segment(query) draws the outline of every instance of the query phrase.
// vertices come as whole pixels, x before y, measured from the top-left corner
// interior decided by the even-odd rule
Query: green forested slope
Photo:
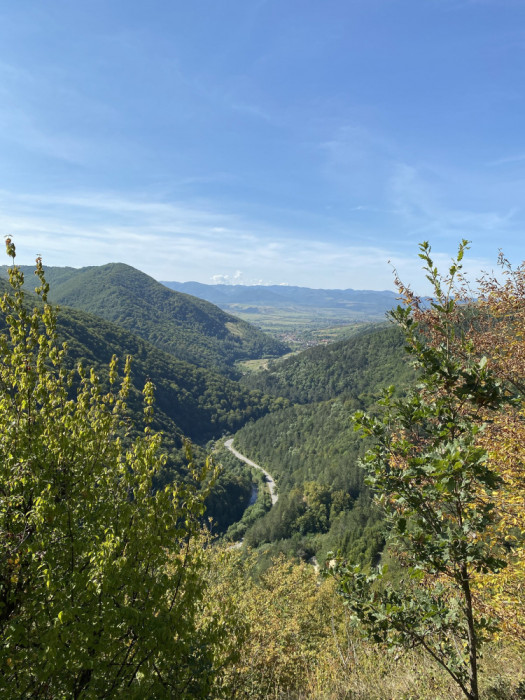
[[[275,507],[247,531],[245,540],[254,547],[273,542],[271,550],[282,549],[304,556],[314,554],[322,557],[330,550],[341,550],[353,560],[371,562],[382,549],[383,539],[378,514],[372,509],[371,500],[358,461],[367,446],[353,430],[351,416],[356,409],[372,409],[383,388],[395,382],[399,387],[408,384],[413,374],[400,334],[393,327],[385,326],[329,346],[315,348],[275,365],[274,369],[254,375],[254,380],[246,383],[295,400],[296,404],[244,426],[235,436],[235,445],[244,453],[265,467],[276,479],[280,497]]]
[[[367,396],[373,396],[378,389],[394,382],[400,384],[407,381],[411,375],[411,369],[406,361],[402,335],[395,327],[385,325],[359,333],[347,340],[340,341],[327,346],[316,346],[297,355],[275,363],[270,369],[248,375],[242,381],[248,386],[276,396],[283,396],[296,403],[309,403],[326,400],[339,396],[367,401]]]
[[[121,368],[127,355],[132,355],[132,373],[133,389],[131,399],[132,406],[140,404],[139,395],[148,378],[155,384],[156,416],[156,425],[169,435],[182,434],[201,444],[225,431],[237,429],[249,419],[260,417],[272,406],[284,405],[282,401],[267,397],[217,373],[180,360],[115,324],[80,310],[63,307],[59,309],[57,329],[60,339],[68,343],[68,363],[73,364],[81,360],[86,367],[94,367],[104,378],[108,364],[114,354],[121,358]],[[39,303],[36,297],[27,295],[27,304]],[[0,279],[0,293],[8,285]],[[5,322],[0,317],[0,328]]]
[[[246,541],[253,546],[280,542],[279,548],[292,551],[302,556],[316,554],[320,557],[325,556],[328,550],[341,550],[353,559],[369,563],[381,549],[383,542],[377,513],[372,511],[369,494],[364,484],[362,472],[357,462],[364,449],[363,442],[352,430],[350,419],[352,409],[349,404],[336,400],[309,405],[296,405],[247,425],[236,434],[235,441],[240,450],[268,469],[276,479],[280,495],[277,503],[266,516],[254,524],[246,534]]]
[[[223,433],[235,430],[251,418],[257,418],[283,405],[283,400],[265,396],[217,373],[177,359],[115,324],[79,310],[61,307],[58,314],[57,329],[60,341],[66,341],[68,346],[67,364],[72,367],[80,361],[87,368],[93,367],[104,384],[107,377],[108,365],[113,355],[119,356],[121,372],[127,355],[132,355],[132,385],[128,401],[130,424],[141,431],[143,406],[141,393],[146,381],[151,380],[155,386],[154,428],[164,432],[163,446],[169,453],[168,463],[159,475],[160,483],[171,480],[176,472],[185,472],[186,459],[182,447],[184,437],[188,437],[196,444],[195,449],[199,461],[205,458],[204,445],[207,440],[218,437]],[[207,501],[208,513],[217,521],[214,529],[222,530],[241,516],[249,500],[252,487],[244,469],[230,469],[220,476]],[[40,304],[36,296],[27,295],[27,305]],[[0,279],[0,294],[8,287],[7,283]],[[4,326],[4,319],[0,315],[0,331]]]
[[[236,361],[267,356],[279,356],[287,350],[286,346],[247,323],[227,314],[209,302],[170,290],[147,275],[127,265],[119,263],[76,269],[68,268],[49,268],[46,272],[51,283],[49,298],[51,302],[83,310],[115,323],[148,341],[160,349],[197,366],[211,368],[231,376],[235,374],[233,366]],[[21,266],[28,277],[33,274],[33,268]]]
[[[156,388],[155,394],[157,419],[169,425],[170,420],[184,435],[201,444],[210,438],[235,429],[251,418],[261,417],[275,400],[265,397],[259,391],[251,391],[236,382],[211,371],[177,359],[115,324],[74,309],[62,308],[59,313],[59,333],[68,343],[70,358],[83,359],[87,365],[105,367],[114,353],[123,358],[128,354],[132,356],[132,372],[134,385],[140,390],[147,379],[153,380]]]

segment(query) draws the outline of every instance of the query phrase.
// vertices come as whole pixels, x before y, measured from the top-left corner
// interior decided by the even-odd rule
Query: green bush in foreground
[[[0,301],[7,331],[0,335],[0,695],[4,698],[107,698],[126,696],[130,698],[207,697],[213,671],[212,646],[217,638],[213,620],[206,626],[195,624],[204,595],[202,550],[196,544],[205,493],[198,488],[208,469],[197,470],[190,464],[194,484],[172,485],[153,494],[152,479],[165,458],[159,452],[161,437],[150,430],[153,396],[151,383],[144,388],[145,431],[134,441],[126,435],[126,397],[130,381],[128,360],[122,381],[118,380],[116,357],[110,364],[111,391],[103,394],[96,374],[80,367],[71,373],[63,365],[66,349],[57,346],[54,310],[46,303],[48,288],[40,260],[36,259],[40,301],[31,312],[24,298],[22,272],[13,264],[9,271],[11,289]],[[14,263],[15,247],[7,238],[7,251]]]
[[[494,630],[494,624],[474,594],[474,583],[480,575],[495,574],[505,566],[508,555],[492,533],[496,520],[495,505],[503,480],[488,462],[487,450],[478,444],[487,412],[504,410],[505,397],[499,380],[487,365],[487,358],[478,359],[468,343],[464,342],[460,358],[451,352],[452,343],[461,339],[462,330],[455,320],[456,301],[452,292],[467,242],[463,241],[446,280],[441,278],[430,257],[430,245],[421,244],[421,257],[434,292],[430,307],[443,339],[433,344],[416,321],[412,307],[400,307],[391,314],[405,334],[407,344],[419,371],[420,383],[406,399],[396,400],[391,389],[382,400],[384,412],[379,418],[359,413],[353,417],[357,427],[375,440],[375,446],[366,454],[363,464],[377,501],[384,511],[388,523],[391,547],[398,555],[406,575],[400,586],[381,585],[382,572],[367,575],[355,567],[342,564],[338,567],[341,594],[370,639],[392,647],[423,650],[446,671],[469,700],[479,699],[478,664],[481,648]]]

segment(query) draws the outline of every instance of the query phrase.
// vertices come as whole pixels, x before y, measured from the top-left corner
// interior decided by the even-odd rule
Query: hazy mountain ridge
[[[181,292],[189,293],[221,306],[250,303],[277,307],[282,306],[287,307],[291,305],[337,309],[354,309],[362,313],[382,314],[395,306],[397,296],[394,292],[386,290],[382,291],[346,289],[317,289],[288,285],[242,285],[206,284],[195,282],[189,282],[163,281],[162,283],[171,289]]]

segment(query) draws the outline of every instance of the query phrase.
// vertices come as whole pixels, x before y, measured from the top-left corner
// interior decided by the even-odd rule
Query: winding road
[[[275,482],[271,474],[262,467],[251,460],[233,448],[233,438],[232,438],[225,441],[224,445],[229,450],[239,459],[249,465],[263,472],[266,478],[271,498],[272,506],[277,502],[278,496]]]

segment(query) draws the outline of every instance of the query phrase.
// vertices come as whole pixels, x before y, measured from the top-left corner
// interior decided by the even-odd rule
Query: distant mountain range
[[[190,294],[215,304],[226,311],[236,305],[252,305],[279,308],[287,308],[291,306],[353,311],[366,315],[382,315],[396,305],[397,294],[391,291],[321,289],[282,285],[256,285],[252,286],[244,285],[206,284],[194,282],[163,281],[164,285],[179,292]]]

